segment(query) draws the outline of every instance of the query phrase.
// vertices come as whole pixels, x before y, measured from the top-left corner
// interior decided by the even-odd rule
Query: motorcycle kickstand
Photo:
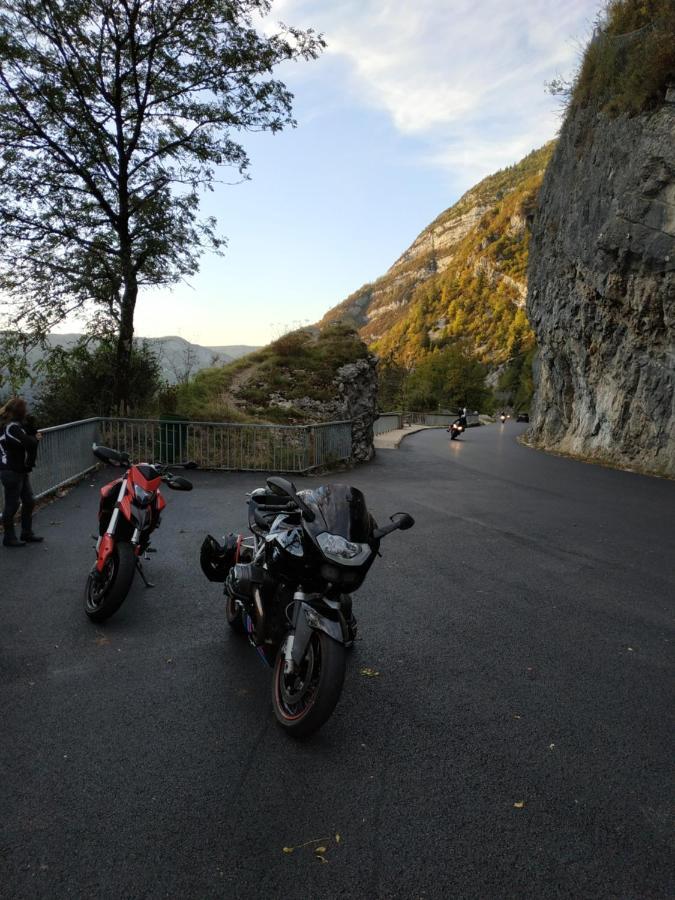
[[[136,562],[136,568],[144,584],[147,589],[154,588],[155,584],[147,579],[144,573],[142,565],[138,559]]]

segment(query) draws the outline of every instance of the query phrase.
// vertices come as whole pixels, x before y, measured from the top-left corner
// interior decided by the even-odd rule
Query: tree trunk
[[[130,397],[130,374],[134,332],[134,314],[138,291],[137,279],[134,272],[127,272],[125,278],[125,285],[121,305],[120,323],[117,340],[115,381],[113,397],[114,411],[119,415],[124,415],[128,408]]]

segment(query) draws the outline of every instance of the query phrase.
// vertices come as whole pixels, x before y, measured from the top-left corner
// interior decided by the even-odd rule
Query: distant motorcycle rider
[[[467,428],[467,408],[466,407],[462,408],[459,408],[458,413],[458,420],[460,425],[465,429]]]
[[[3,542],[4,547],[20,547],[30,543],[42,542],[43,538],[36,535],[32,529],[32,518],[34,506],[34,498],[28,475],[36,463],[39,436],[33,421],[27,415],[27,404],[22,398],[13,398],[0,411],[0,477],[4,490],[5,503],[2,518],[4,531]],[[14,524],[14,517],[21,504],[21,537],[17,539]]]

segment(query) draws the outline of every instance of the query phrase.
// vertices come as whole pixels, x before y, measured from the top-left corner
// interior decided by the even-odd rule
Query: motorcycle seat
[[[281,509],[286,508],[288,503],[288,498],[267,491],[266,493],[252,494],[250,498],[251,503],[264,506],[280,508]]]

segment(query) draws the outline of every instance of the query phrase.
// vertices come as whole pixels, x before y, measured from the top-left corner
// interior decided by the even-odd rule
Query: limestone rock
[[[647,115],[610,118],[586,108],[572,112],[564,124],[556,150],[545,177],[534,222],[529,261],[527,311],[539,344],[531,439],[541,446],[675,477],[675,107],[667,103]]]

